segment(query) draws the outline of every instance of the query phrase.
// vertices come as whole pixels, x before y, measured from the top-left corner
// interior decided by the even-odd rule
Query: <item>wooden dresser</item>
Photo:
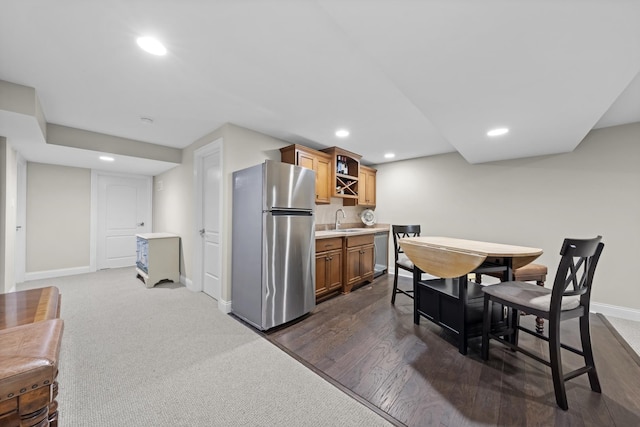
[[[56,287],[43,288],[4,294],[0,294],[0,426],[58,426],[57,396],[58,388],[57,378],[60,347],[63,329],[63,321],[59,318],[61,297]]]

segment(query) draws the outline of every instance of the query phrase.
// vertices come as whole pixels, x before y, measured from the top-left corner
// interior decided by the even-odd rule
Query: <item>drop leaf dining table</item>
[[[414,292],[414,323],[418,325],[421,316],[452,332],[457,337],[459,353],[467,354],[468,338],[480,335],[482,327],[482,285],[468,279],[469,273],[502,272],[504,280],[513,280],[513,270],[530,263],[543,253],[542,249],[529,247],[437,236],[400,238],[399,243],[406,255],[414,264],[413,284]],[[494,304],[493,321],[501,321],[504,317],[501,308]],[[423,273],[427,273],[435,278],[423,279]]]

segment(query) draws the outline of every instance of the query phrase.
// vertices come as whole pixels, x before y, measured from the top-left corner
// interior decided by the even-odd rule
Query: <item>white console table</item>
[[[137,277],[144,283],[147,288],[152,288],[158,283],[166,281],[179,282],[179,236],[169,233],[145,233],[143,234],[137,234],[137,258],[136,267]]]

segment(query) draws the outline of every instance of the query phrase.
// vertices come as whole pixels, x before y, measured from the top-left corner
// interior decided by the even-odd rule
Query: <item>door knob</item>
[[[137,226],[144,226],[144,222],[140,222],[142,223],[137,224]]]
[[[204,236],[205,234],[205,229],[203,228],[204,229],[200,229],[199,232],[201,236]]]

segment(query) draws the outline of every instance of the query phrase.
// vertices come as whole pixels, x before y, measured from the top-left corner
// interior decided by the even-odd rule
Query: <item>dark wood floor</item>
[[[268,339],[347,392],[398,425],[417,426],[499,426],[640,426],[640,367],[636,356],[602,316],[591,315],[592,337],[596,362],[603,391],[600,395],[590,390],[586,374],[567,382],[568,412],[556,406],[549,368],[521,354],[511,352],[492,341],[489,362],[485,363],[480,359],[480,338],[471,339],[468,356],[459,354],[453,340],[439,327],[422,318],[420,326],[413,324],[411,299],[399,294],[394,307],[390,302],[393,275],[383,275],[371,284],[319,304],[311,314],[297,323],[264,335]],[[577,345],[577,322],[571,325],[563,335],[565,341]],[[531,343],[531,348],[544,349],[543,342],[521,333],[521,343]],[[563,353],[565,367],[578,367],[578,356]],[[411,288],[411,279],[399,277],[404,287]],[[533,320],[526,316],[523,323]]]

